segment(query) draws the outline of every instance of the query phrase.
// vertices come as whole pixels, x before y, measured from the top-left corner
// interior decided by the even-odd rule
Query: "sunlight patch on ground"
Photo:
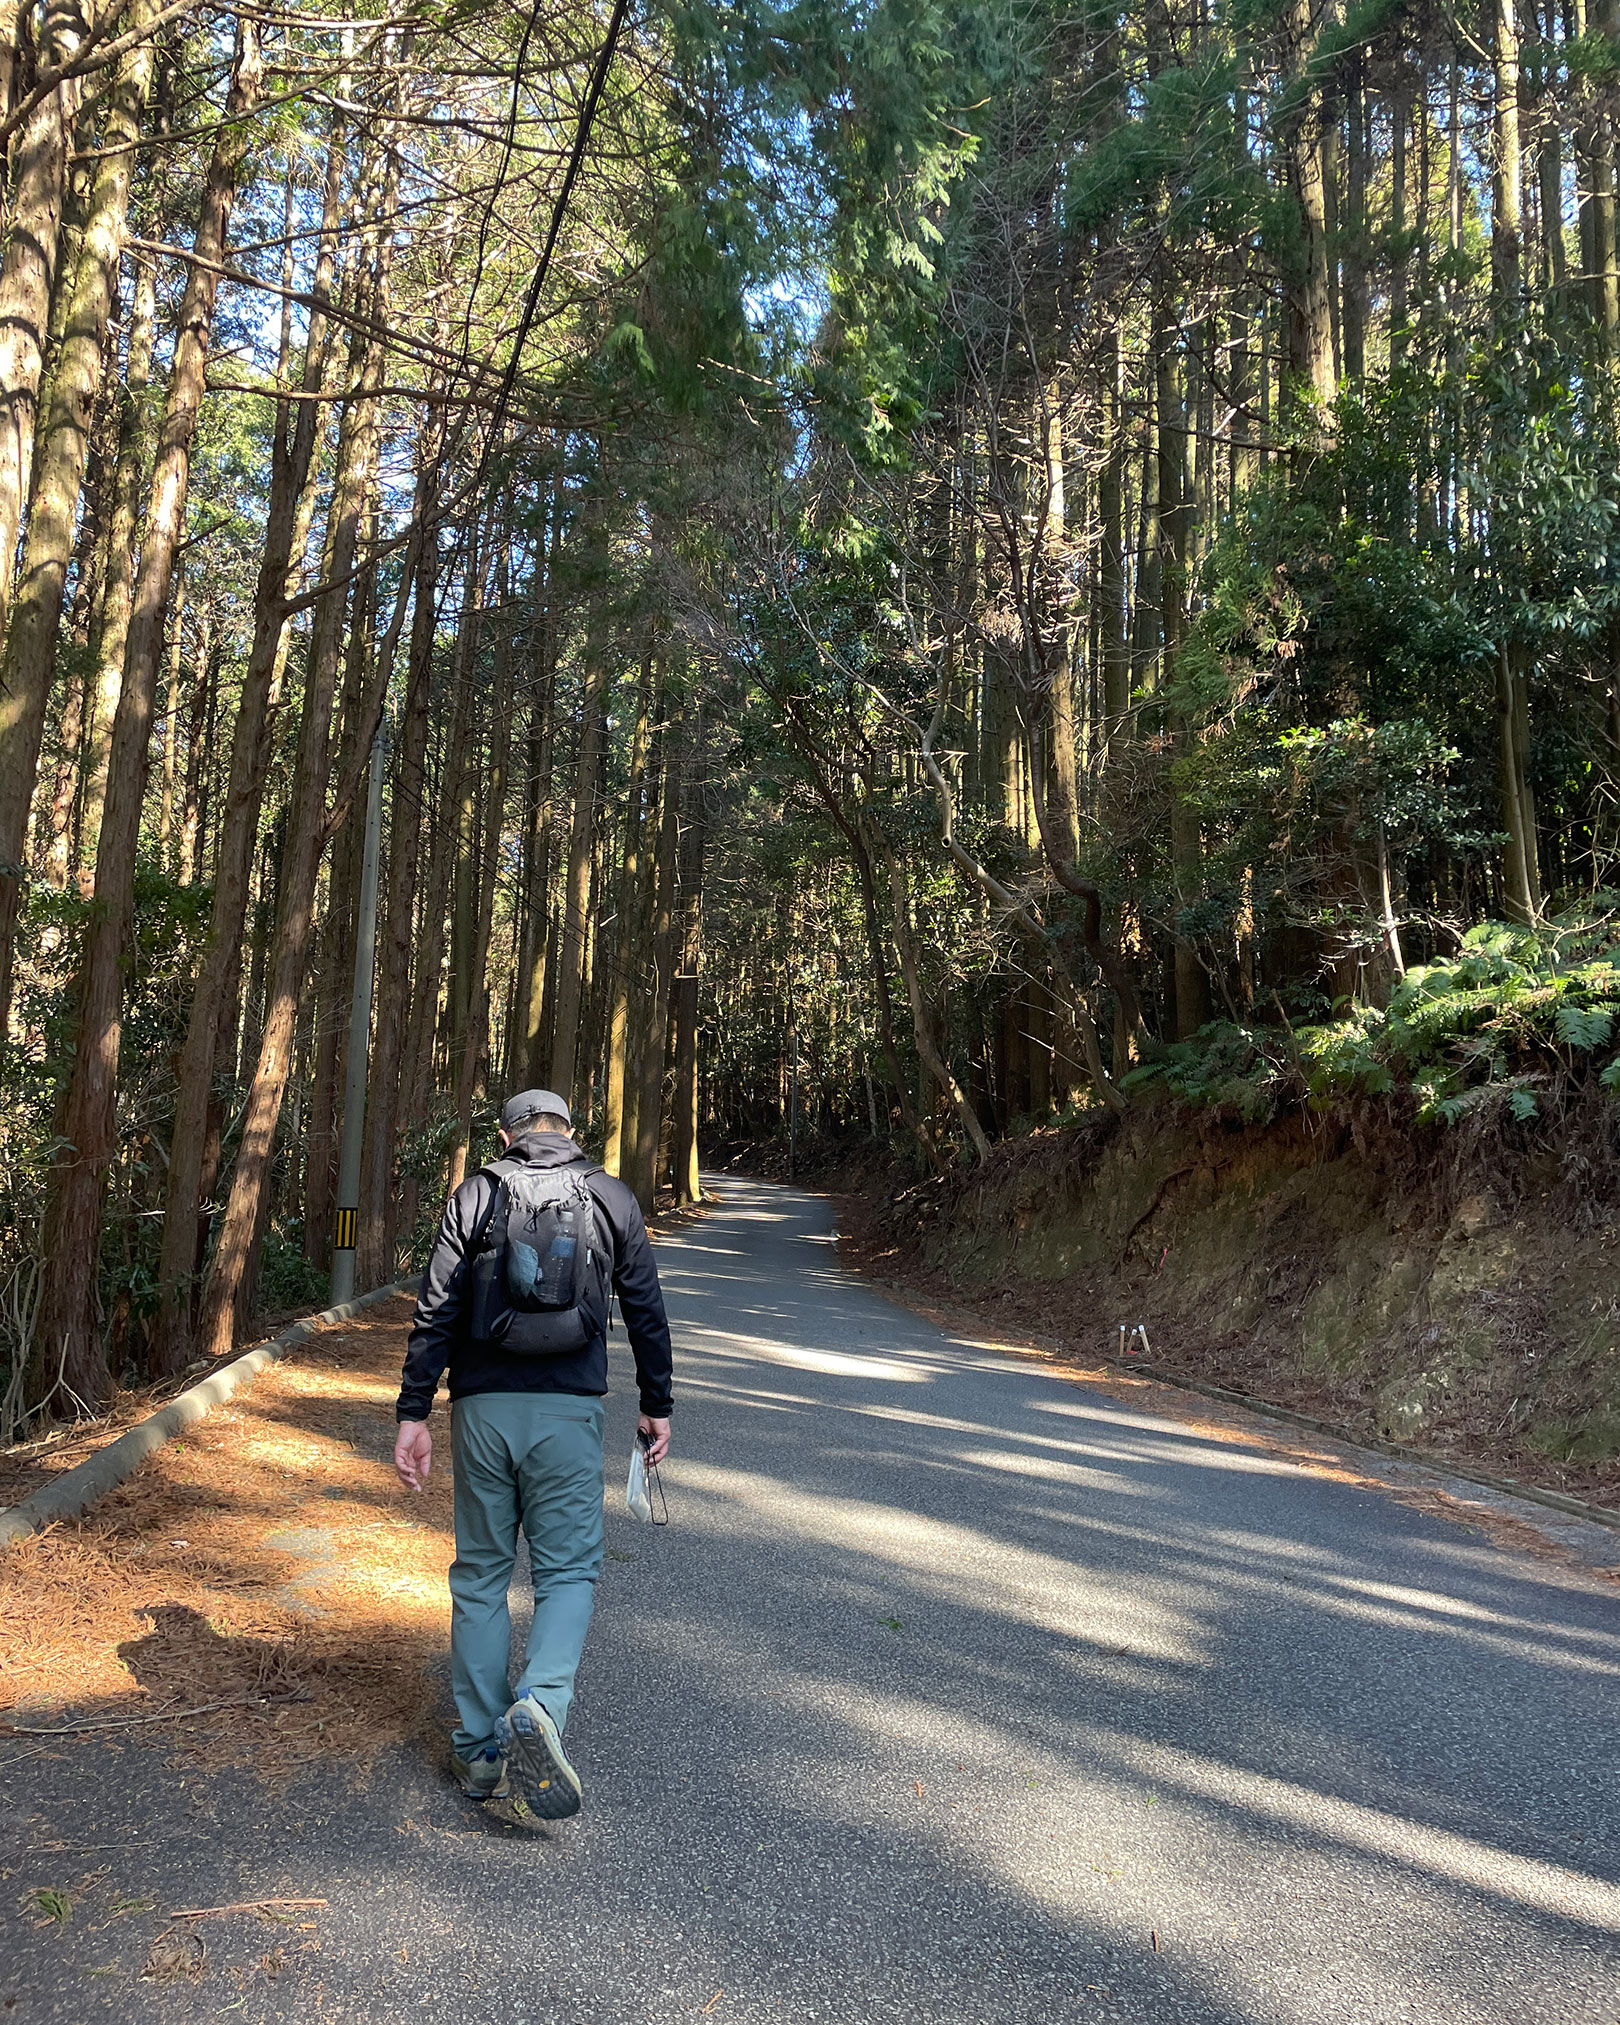
[[[937,1368],[922,1362],[901,1362],[881,1356],[823,1350],[775,1341],[739,1331],[687,1324],[682,1331],[683,1339],[702,1338],[703,1353],[725,1361],[756,1365],[763,1362],[832,1376],[866,1378],[885,1383],[928,1383],[940,1376]]]
[[[759,1342],[754,1349],[755,1356],[769,1362],[792,1368],[834,1376],[863,1378],[886,1383],[928,1383],[938,1374],[927,1367],[900,1363],[890,1359],[829,1351],[805,1349]]]
[[[780,1799],[818,1812],[830,1804],[855,1829],[879,1819],[938,1849],[943,1861],[974,1866],[994,1890],[1015,1893],[1068,1927],[1080,1919],[1118,1944],[1138,1948],[1174,1903],[1171,1944],[1185,1971],[1221,1993],[1222,2015],[1316,2025],[1331,1959],[1308,1962],[1286,1985],[1277,1978],[1276,1924],[1326,1890],[1345,1890],[1365,1909],[1366,1927],[1343,1937],[1349,1959],[1381,1956],[1411,1995],[1414,2019],[1445,2015],[1457,1949],[1477,1934],[1482,1896],[1510,1956],[1514,1915],[1553,1917],[1599,1935],[1620,1929],[1620,1890],[1602,1878],[1501,1848],[1486,1840],[1176,1747],[1104,1729],[1075,1726],[1065,1747],[921,1697],[842,1687],[837,1703],[838,1741],[825,1741],[829,1709],[822,1675],[784,1672],[773,1677],[770,1693],[794,1709],[804,1743],[796,1759],[759,1760],[753,1774]],[[840,1777],[847,1763],[898,1761],[905,1771],[884,1794]],[[1241,1878],[1226,1870],[1235,1845],[1248,1853]]]
[[[1485,1841],[1171,1746],[1093,1732],[1083,1740],[1084,1751],[1134,1769],[1157,1786],[1174,1788],[1211,1806],[1242,1812],[1526,1908],[1570,1920],[1597,1931],[1620,1933],[1620,1886],[1576,1870],[1505,1850]]]
[[[401,1345],[399,1308],[388,1303],[372,1317],[323,1334],[152,1456],[86,1518],[10,1546],[0,1587],[0,1702],[38,1725],[67,1703],[79,1717],[124,1718],[232,1701],[216,1719],[130,1731],[157,1744],[181,1744],[210,1763],[251,1762],[275,1770],[327,1753],[364,1756],[415,1727],[423,1705],[422,1665],[443,1647],[448,1612],[443,1579],[451,1558],[449,1457],[442,1455],[424,1496],[407,1499],[385,1455]],[[267,1681],[275,1692],[259,1707],[255,1689]]]
[[[1127,1495],[1143,1496],[1140,1486],[1116,1472],[1078,1461],[1066,1461],[1048,1456],[1024,1454],[1012,1449],[979,1449],[958,1451],[955,1459],[966,1465],[1073,1486],[1078,1489],[1095,1488]]]
[[[1473,1621],[1495,1628],[1525,1631],[1540,1636],[1555,1636],[1576,1642],[1594,1644],[1612,1654],[1620,1667],[1620,1636],[1595,1629],[1554,1624],[1550,1621],[1506,1614],[1440,1592],[1362,1580],[1346,1576],[1327,1575],[1323,1579],[1350,1590],[1414,1610],[1429,1611]]]
[[[815,1540],[833,1553],[906,1571],[919,1592],[1083,1643],[1097,1643],[1149,1659],[1195,1665],[1206,1661],[1206,1632],[1197,1617],[1091,1581],[1085,1570],[1063,1558],[1007,1542],[977,1528],[923,1516],[902,1507],[787,1488],[771,1476],[689,1461],[679,1467],[684,1523],[721,1531]]]

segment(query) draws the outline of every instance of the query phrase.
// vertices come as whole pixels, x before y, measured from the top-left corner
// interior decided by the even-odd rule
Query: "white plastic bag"
[[[648,1476],[645,1453],[638,1439],[633,1447],[625,1495],[627,1507],[633,1516],[644,1523],[653,1524],[653,1509],[649,1493]]]

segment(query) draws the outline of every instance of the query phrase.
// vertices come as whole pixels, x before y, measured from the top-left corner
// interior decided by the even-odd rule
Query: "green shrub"
[[[302,1250],[302,1224],[295,1219],[282,1228],[272,1226],[265,1235],[256,1306],[266,1314],[326,1305],[329,1293],[329,1272],[306,1259]]]
[[[1192,1104],[1232,1108],[1248,1119],[1266,1118],[1289,1096],[1322,1104],[1350,1095],[1411,1091],[1421,1117],[1451,1123],[1486,1103],[1501,1102],[1518,1119],[1536,1115],[1540,1092],[1559,1076],[1581,1078],[1595,1071],[1600,1086],[1620,1097],[1620,961],[1609,918],[1530,930],[1488,922],[1468,932],[1454,957],[1409,971],[1396,987],[1386,1009],[1359,1007],[1333,1021],[1288,1031],[1216,1022],[1191,1040],[1169,1045],[1122,1080],[1126,1090],[1159,1084]]]

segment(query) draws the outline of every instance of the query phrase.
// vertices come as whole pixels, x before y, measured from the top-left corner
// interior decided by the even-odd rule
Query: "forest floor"
[[[1076,1370],[899,1308],[838,1263],[827,1200],[730,1178],[715,1209],[659,1243],[678,1351],[670,1529],[637,1527],[616,1491],[636,1409],[621,1337],[613,1342],[607,1559],[569,1742],[588,1787],[581,1819],[532,1836],[462,1798],[445,1779],[448,1472],[408,1498],[389,1470],[404,1298],[310,1341],[159,1453],[85,1519],[5,1550],[0,1656],[13,1705],[0,1748],[0,2017],[76,2024],[332,2018],[366,2025],[431,2014],[464,2025],[604,2025],[710,2017],[738,2025],[1025,2025],[1036,2016],[1192,2025],[1611,2024],[1620,1959],[1620,1792],[1591,1747],[1620,1676],[1620,1594],[1592,1568],[1615,1536],[1321,1443],[1140,1380]]]
[[[259,1316],[250,1337],[216,1360],[197,1360],[186,1371],[168,1379],[120,1389],[105,1410],[95,1416],[51,1422],[33,1437],[0,1450],[0,1509],[16,1504],[60,1475],[80,1465],[178,1394],[236,1359],[292,1323],[320,1311],[304,1307]]]
[[[421,1697],[421,1668],[443,1645],[444,1578],[452,1553],[448,1470],[434,1475],[424,1496],[402,1509],[392,1466],[392,1409],[411,1300],[403,1294],[304,1344],[154,1454],[81,1521],[56,1525],[10,1548],[0,1600],[5,1687],[12,1722],[146,1727],[202,1764],[286,1769],[320,1754],[374,1753],[405,1735]]]

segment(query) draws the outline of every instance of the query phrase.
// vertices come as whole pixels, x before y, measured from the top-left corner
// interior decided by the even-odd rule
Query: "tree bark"
[[[183,569],[177,578],[170,636],[164,715],[162,786],[157,841],[159,862],[166,873],[174,870],[174,837],[177,791],[185,785],[178,764],[178,739],[184,643],[185,583]],[[199,672],[206,667],[208,625],[205,614],[199,619],[197,664]]]
[[[300,1146],[305,1164],[301,1247],[306,1261],[320,1269],[332,1258],[332,1216],[337,1175],[339,1090],[344,1075],[352,996],[355,915],[364,825],[345,821],[331,855],[311,1003],[313,1033],[308,1118]],[[362,695],[366,682],[375,568],[364,568],[355,580],[339,713],[344,763],[352,764]]]
[[[121,958],[132,918],[135,862],[165,610],[184,520],[191,452],[205,377],[218,275],[248,136],[247,117],[261,90],[262,60],[257,23],[240,17],[226,111],[207,174],[194,246],[198,261],[188,268],[148,505],[123,684],[115,723],[106,812],[97,857],[96,902],[82,963],[77,1044],[64,1118],[64,1147],[52,1170],[45,1219],[41,1339],[75,1394],[92,1405],[107,1396],[112,1380],[99,1330],[97,1257],[104,1176],[114,1151],[121,994]]]
[[[699,974],[702,944],[702,895],[706,840],[706,817],[701,762],[704,742],[701,711],[695,724],[686,832],[682,842],[680,867],[681,917],[679,970],[673,981],[675,1044],[672,1183],[677,1204],[693,1203],[702,1200],[698,1138],[699,1106],[698,1022],[699,1014]]]
[[[193,995],[177,1076],[176,1108],[165,1191],[158,1310],[151,1350],[152,1368],[161,1373],[182,1370],[192,1355],[192,1300],[199,1266],[197,1233],[208,1150],[210,1096],[220,1032],[240,987],[241,955],[264,786],[271,758],[269,714],[295,573],[301,556],[299,522],[320,428],[320,406],[314,399],[279,402],[273,434],[270,498],[254,606],[254,631],[243,676],[232,740],[229,775],[215,856],[208,938]],[[324,380],[329,325],[319,305],[328,299],[334,274],[344,151],[335,130],[329,146],[322,225],[314,277],[302,391],[314,394]],[[187,850],[188,870],[197,873],[199,851]]]
[[[403,1123],[408,1130],[428,1117],[436,1088],[433,1076],[433,1045],[437,1022],[445,952],[447,904],[455,843],[455,811],[463,741],[467,734],[466,684],[460,679],[462,654],[460,633],[452,658],[448,721],[444,735],[435,809],[430,830],[427,885],[419,917],[410,1017],[403,1059]]]
[[[1597,109],[1592,128],[1592,190],[1591,207],[1593,240],[1592,299],[1606,358],[1614,360],[1620,347],[1620,272],[1617,268],[1614,111],[1607,89],[1604,102]],[[1612,44],[1620,37],[1620,9],[1613,0],[1601,0],[1596,10],[1598,29]]]
[[[1492,0],[1494,85],[1493,136],[1494,143],[1492,245],[1493,281],[1499,316],[1516,303],[1520,286],[1522,259],[1522,167],[1519,108],[1519,37],[1514,0]]]
[[[576,1059],[584,982],[584,962],[594,817],[594,799],[602,737],[602,715],[609,663],[595,638],[588,647],[582,687],[582,719],[564,899],[564,921],[549,1086],[572,1104],[576,1095]]]
[[[1363,52],[1357,48],[1350,60],[1350,79],[1347,97],[1347,217],[1343,240],[1342,353],[1346,378],[1359,381],[1364,375],[1370,303],[1368,279],[1368,228],[1367,205],[1369,166],[1368,108]]]
[[[1389,352],[1391,368],[1398,366],[1403,358],[1406,339],[1409,255],[1405,239],[1407,224],[1407,137],[1411,113],[1409,72],[1403,56],[1397,58],[1391,97],[1390,231],[1393,248],[1390,269]]]
[[[523,937],[514,1014],[512,1087],[540,1084],[549,1066],[546,1023],[552,1009],[547,999],[548,932],[553,840],[553,756],[555,715],[557,558],[564,520],[561,474],[553,482],[549,505],[543,579],[538,587],[534,623],[534,686],[530,713],[523,900]]]
[[[469,1012],[463,1037],[455,1094],[455,1128],[450,1151],[448,1188],[453,1192],[465,1177],[471,1139],[472,1111],[479,1065],[489,1041],[489,991],[487,973],[508,777],[513,697],[511,615],[504,543],[497,566],[497,625],[494,653],[492,746],[481,854],[476,867],[476,906],[469,958]]]
[[[276,939],[265,1023],[219,1238],[203,1294],[198,1330],[204,1355],[227,1354],[251,1294],[265,1186],[291,1060],[291,1047],[306,962],[321,852],[326,840],[326,801],[330,763],[330,730],[351,572],[370,488],[378,415],[371,394],[382,378],[383,346],[357,334],[350,353],[355,398],[345,403],[329,517],[326,584],[314,607],[302,717],[289,806]],[[368,297],[372,320],[385,325],[391,233],[385,231]],[[385,227],[391,225],[398,175],[391,164],[384,213]]]
[[[35,108],[17,138],[12,159],[5,251],[0,258],[0,625],[4,624],[11,594],[13,564],[28,493],[37,402],[46,355],[46,336],[55,289],[66,195],[69,152],[82,93],[80,81],[67,79]],[[47,0],[38,28],[39,68],[50,71],[71,58],[93,26],[93,16],[82,0]]]
[[[618,1176],[622,1162],[627,1056],[631,988],[639,952],[639,858],[643,826],[643,801],[647,783],[653,655],[649,652],[643,661],[638,682],[629,762],[624,845],[619,888],[618,916],[610,994],[604,1104],[604,1142],[603,1165],[608,1174]]]
[[[420,853],[434,648],[436,633],[437,537],[424,539],[416,571],[408,685],[390,819],[387,914],[378,983],[357,1245],[358,1284],[363,1290],[379,1285],[391,1275],[395,1253],[396,1215],[393,1175],[399,1115],[400,1081],[409,995],[412,918]],[[423,460],[418,477],[418,505],[425,511],[438,467],[437,445]]]
[[[186,886],[206,880],[212,798],[212,759],[216,733],[222,654],[221,634],[213,629],[201,664],[200,687],[191,697],[184,807],[177,878],[180,885]]]
[[[99,625],[95,641],[95,666],[89,700],[89,752],[80,848],[84,856],[93,858],[104,804],[112,725],[121,685],[132,604],[140,503],[154,451],[154,416],[149,398],[156,318],[156,270],[150,258],[144,256],[137,262],[126,373],[122,390],[118,452]]]
[[[1295,101],[1280,135],[1287,173],[1298,211],[1301,239],[1296,270],[1288,288],[1290,370],[1296,385],[1313,396],[1324,412],[1336,397],[1332,294],[1327,225],[1327,189],[1323,163],[1323,90],[1311,73],[1327,11],[1324,0],[1289,0],[1284,17],[1285,43],[1283,69],[1285,85]]]
[[[1161,302],[1156,315],[1158,481],[1162,551],[1164,679],[1167,687],[1173,684],[1186,629],[1191,508],[1185,492],[1186,418],[1168,306]],[[1178,912],[1194,905],[1202,895],[1202,854],[1199,821],[1180,793],[1172,789],[1170,817],[1172,867]],[[1177,926],[1173,931],[1177,1039],[1196,1033],[1208,1017],[1208,982],[1194,942]],[[1191,718],[1184,708],[1175,707],[1172,724],[1178,754],[1188,750],[1194,735]]]
[[[681,718],[678,705],[670,713],[662,738],[662,792],[653,899],[649,914],[650,990],[640,1031],[639,1072],[632,1158],[623,1162],[622,1173],[646,1213],[651,1211],[656,1193],[673,962],[673,915],[677,872],[680,811],[683,783]]]
[[[1567,278],[1567,259],[1564,238],[1563,147],[1558,108],[1544,75],[1536,110],[1536,164],[1541,214],[1541,277],[1543,288],[1552,294],[1562,294]],[[1541,38],[1544,53],[1554,46],[1551,32],[1552,0],[1548,0],[1548,32]],[[1397,230],[1405,221],[1396,219]]]
[[[1121,335],[1116,330],[1111,345],[1107,391],[1108,438],[1106,460],[1099,481],[1101,635],[1103,665],[1104,759],[1112,758],[1116,741],[1128,736],[1131,693],[1131,666],[1128,629],[1124,484],[1128,444],[1125,404],[1124,352]]]
[[[474,532],[474,563],[469,574],[458,643],[466,729],[455,799],[455,823],[450,914],[450,957],[443,1031],[447,1082],[454,1088],[477,982],[472,973],[481,791],[479,743],[483,727],[475,725],[473,706],[479,690],[478,663],[482,637],[487,561]]]
[[[37,107],[18,136],[12,170],[9,228],[0,262],[0,629],[7,625],[17,546],[29,487],[37,407],[62,225],[68,152],[80,91],[71,81],[64,83]],[[36,682],[26,689],[0,688],[0,1036],[4,1035],[11,999],[15,931],[26,877],[23,862],[48,694]],[[70,57],[90,26],[78,0],[48,0],[39,36],[39,61],[49,67]]]
[[[1503,863],[1505,908],[1512,919],[1528,925],[1534,925],[1541,911],[1534,810],[1528,775],[1528,671],[1521,651],[1504,645],[1498,657],[1498,746],[1504,829],[1507,839]]]
[[[446,946],[446,913],[458,836],[457,811],[472,728],[471,677],[479,600],[479,542],[475,531],[469,538],[463,570],[457,631],[450,669],[449,720],[445,731],[430,845],[428,886],[422,909],[410,1023],[405,1052],[405,1121],[408,1126],[419,1124],[428,1117],[437,1088],[434,1059]]]

